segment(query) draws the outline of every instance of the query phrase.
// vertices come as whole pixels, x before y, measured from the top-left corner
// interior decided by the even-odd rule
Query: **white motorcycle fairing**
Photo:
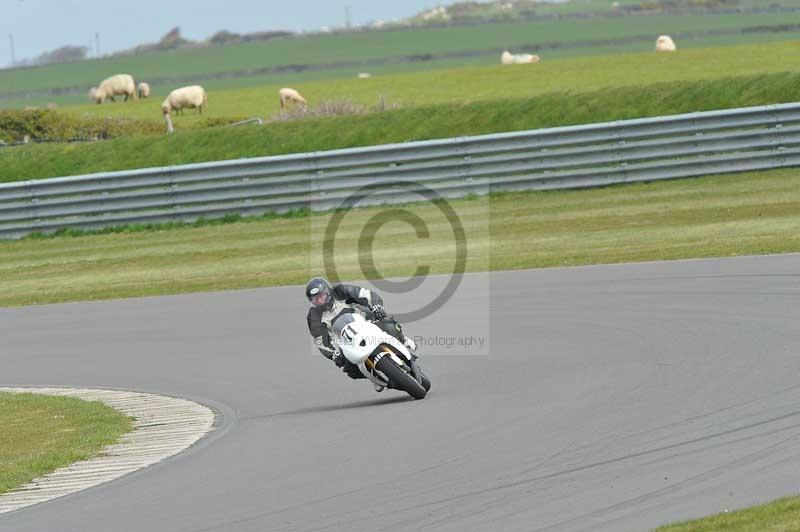
[[[364,376],[374,383],[385,387],[389,385],[388,380],[376,370],[375,366],[382,357],[391,356],[399,366],[406,365],[412,360],[412,356],[404,344],[359,314],[354,313],[346,315],[346,325],[339,327],[334,327],[336,334],[336,340],[344,356],[352,363],[358,366]],[[370,359],[372,354],[376,355]]]

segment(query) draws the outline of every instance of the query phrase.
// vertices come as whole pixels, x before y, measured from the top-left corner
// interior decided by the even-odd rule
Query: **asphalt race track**
[[[137,390],[185,397],[213,407],[220,415],[217,431],[187,452],[111,483],[0,517],[3,532],[398,531],[643,531],[665,523],[753,504],[800,492],[800,255],[776,256],[543,270],[467,276],[455,299],[425,322],[407,325],[409,335],[485,336],[484,354],[443,346],[420,351],[434,387],[427,399],[415,403],[390,390],[377,395],[367,383],[350,381],[312,350],[305,323],[305,300],[299,287],[0,310],[0,385],[55,385]],[[386,296],[389,311],[421,304],[428,299],[420,289],[409,295]]]

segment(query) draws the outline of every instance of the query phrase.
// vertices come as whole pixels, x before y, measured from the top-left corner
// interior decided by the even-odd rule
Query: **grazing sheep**
[[[137,91],[139,99],[148,99],[151,95],[151,89],[149,84],[145,82],[140,82],[137,87]]]
[[[282,88],[279,92],[280,100],[280,104],[282,108],[289,102],[293,102],[298,104],[307,105],[306,101],[300,94],[297,90],[289,88]]]
[[[676,51],[676,46],[673,40],[670,36],[664,35],[660,35],[656,41],[655,50],[657,52],[672,52]]]
[[[120,74],[109,77],[102,81],[98,87],[94,87],[89,90],[89,97],[99,105],[108,99],[115,102],[115,96],[124,95],[126,103],[131,98],[136,100],[137,98],[133,77],[127,74]]]
[[[174,127],[169,114],[165,113],[163,116],[166,124],[167,130],[167,134],[171,134],[174,133]]]
[[[541,59],[538,55],[526,54],[512,54],[506,51],[501,54],[501,64],[505,65],[518,64],[534,64],[539,63]]]
[[[184,108],[196,108],[201,115],[204,106],[207,110],[208,104],[208,100],[206,92],[202,86],[194,85],[173,90],[167,97],[162,104],[161,108],[163,113],[167,115],[174,111],[182,113]]]
[[[368,79],[372,77],[370,73],[362,72],[363,73],[359,73],[357,76],[358,79]]]

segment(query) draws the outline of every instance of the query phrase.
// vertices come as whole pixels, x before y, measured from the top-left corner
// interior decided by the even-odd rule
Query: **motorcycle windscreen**
[[[338,338],[342,338],[342,330],[349,324],[355,322],[357,318],[354,313],[345,313],[339,315],[334,321],[331,326],[331,330],[332,334]]]

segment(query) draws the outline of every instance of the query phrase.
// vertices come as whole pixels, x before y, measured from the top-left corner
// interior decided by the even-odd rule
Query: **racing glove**
[[[379,321],[384,319],[388,316],[383,306],[379,304],[375,304],[370,309],[373,315],[375,320]]]

